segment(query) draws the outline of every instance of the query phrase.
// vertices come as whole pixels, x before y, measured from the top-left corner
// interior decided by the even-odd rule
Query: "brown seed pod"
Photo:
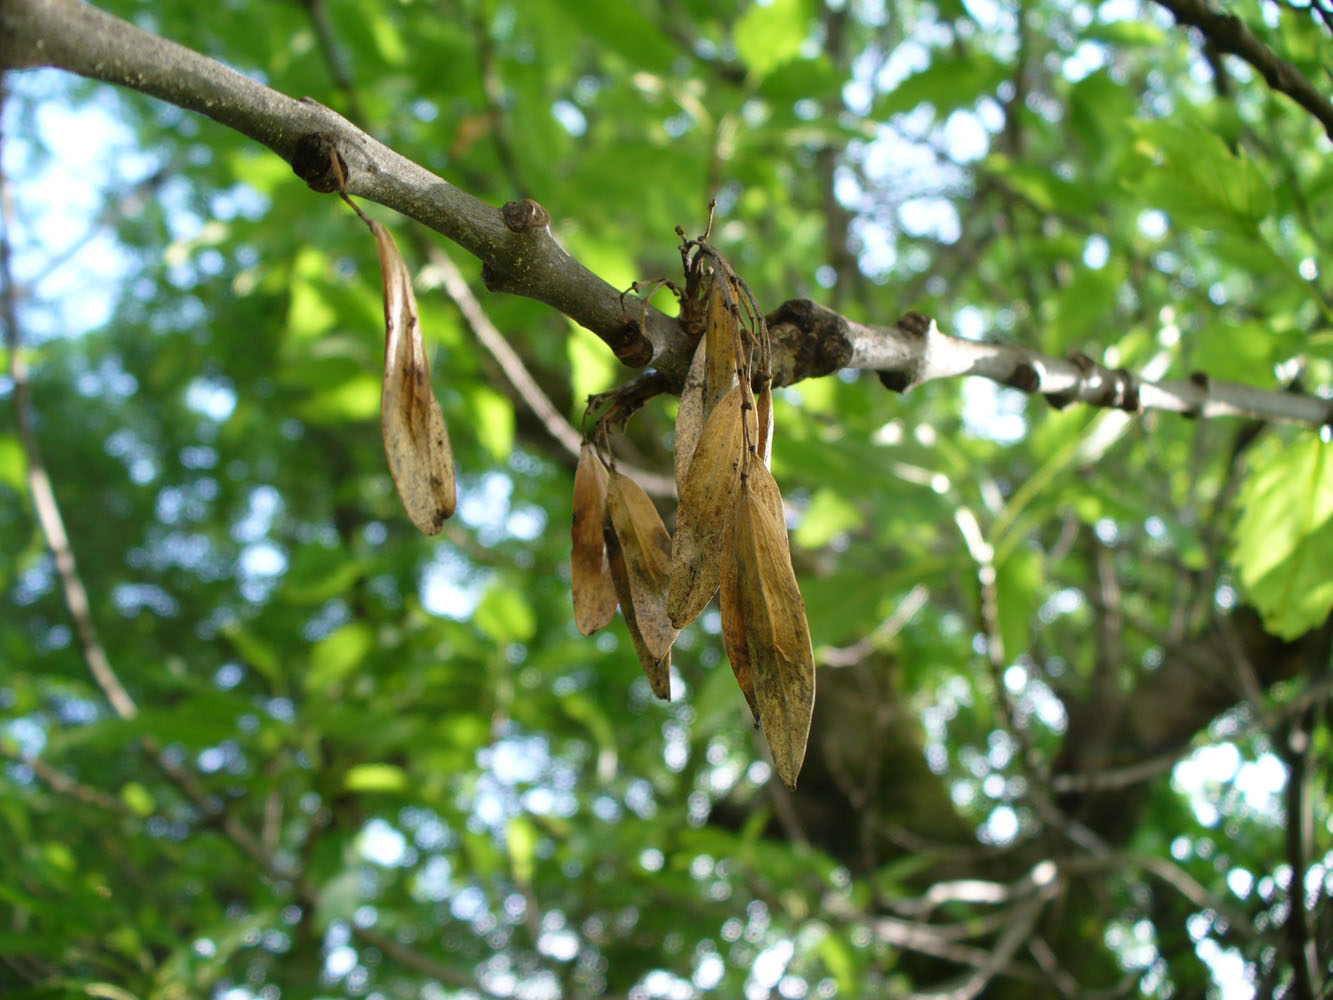
[[[764,465],[771,468],[771,455],[774,432],[773,423],[773,403],[771,385],[771,381],[765,381],[764,386],[756,400],[757,424],[757,432],[756,443],[759,458],[763,461]]]
[[[586,442],[582,445],[574,482],[571,564],[571,584],[575,623],[584,635],[589,635],[608,624],[616,611],[617,599],[606,553],[603,531],[607,508],[608,473],[592,445]]]
[[[718,558],[731,525],[741,484],[741,471],[744,455],[743,390],[736,385],[718,404],[709,415],[681,491],[672,552],[669,593],[667,607],[673,625],[682,629],[701,612],[718,588],[721,566]]]
[[[425,352],[411,276],[387,228],[372,220],[367,220],[376,240],[383,281],[386,330],[386,353],[381,405],[382,433],[390,471],[404,509],[416,528],[429,535],[437,534],[456,508],[455,468],[443,412],[430,386],[429,362]]]
[[[651,500],[643,490],[629,478],[612,470],[608,487],[608,511],[623,557],[634,615],[647,650],[654,659],[660,659],[668,653],[678,633],[668,618],[666,604],[670,573],[671,539]]]
[[[724,541],[721,557],[721,575],[719,589],[722,629],[726,652],[738,684],[749,706],[756,725],[760,717],[749,660],[745,627],[741,606],[741,582],[738,564],[733,555],[733,531],[728,531]]]
[[[728,276],[719,270],[714,273],[706,301],[704,338],[707,343],[707,351],[704,402],[704,416],[705,420],[717,404],[737,383],[737,343],[740,336],[740,323],[735,313],[733,287]]]
[[[780,779],[793,788],[805,755],[813,709],[815,685],[813,653],[805,608],[791,563],[780,492],[768,469],[756,459],[748,462],[735,520],[731,554],[739,584],[739,609],[745,632],[747,659],[762,723]]]
[[[705,417],[704,405],[707,338],[701,336],[683,385],[675,428],[674,453],[674,473],[678,495],[683,489],[683,483],[702,431]]]
[[[604,525],[604,542],[610,573],[630,638],[655,696],[668,701],[670,697],[670,668],[671,656],[670,647],[662,656],[655,656],[648,649],[636,618],[630,581],[625,558],[609,514]]]

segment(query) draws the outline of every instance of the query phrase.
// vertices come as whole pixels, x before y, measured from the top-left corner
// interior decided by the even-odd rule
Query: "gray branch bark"
[[[334,150],[341,157],[349,193],[378,203],[435,229],[477,257],[488,289],[526,296],[548,304],[601,337],[624,364],[637,368],[652,365],[677,387],[683,380],[694,347],[676,320],[621,293],[564,251],[552,234],[545,211],[530,201],[494,208],[382,144],[338,114],[310,99],[296,100],[264,86],[214,60],[145,31],[78,0],[4,0],[0,5],[0,68],[52,67],[133,89],[206,116],[257,141],[283,158],[318,192],[335,188],[329,159]],[[1113,371],[1083,356],[1057,360],[1015,345],[970,341],[943,334],[928,317],[910,313],[891,326],[862,325],[807,300],[792,300],[770,313],[775,383],[782,386],[847,368],[876,370],[887,387],[900,391],[925,382],[965,375],[981,375],[1029,393],[1041,393],[1057,407],[1073,402],[1129,410],[1158,409],[1201,417],[1236,415],[1320,425],[1333,421],[1333,404],[1326,400],[1214,381],[1201,374],[1184,381],[1152,383],[1123,370]]]
[[[1320,121],[1328,137],[1333,140],[1333,102],[1307,79],[1295,65],[1277,55],[1254,34],[1244,20],[1235,15],[1212,9],[1204,0],[1158,0],[1159,4],[1171,12],[1178,23],[1196,27],[1221,51],[1238,56],[1260,72],[1271,88],[1285,94]]]

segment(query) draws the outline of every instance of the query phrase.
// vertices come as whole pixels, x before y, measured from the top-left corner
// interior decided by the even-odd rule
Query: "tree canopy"
[[[1333,981],[1333,619],[1333,283],[1333,8],[1327,1],[1083,0],[582,0],[228,3],[8,0],[1,7],[4,354],[0,403],[0,986],[7,997],[706,998],[1322,996]],[[678,320],[682,251],[710,225],[707,239],[747,287],[773,338],[772,457],[814,653],[816,699],[803,770],[788,790],[731,670],[716,602],[674,639],[667,701],[656,698],[624,621],[582,636],[570,602],[572,496],[588,398],[623,386],[633,414],[608,445],[673,528],[675,423],[697,332]],[[351,198],[402,248],[457,472],[457,511],[432,538],[413,527],[390,478],[380,426],[385,320],[377,242],[332,191],[335,151]]]

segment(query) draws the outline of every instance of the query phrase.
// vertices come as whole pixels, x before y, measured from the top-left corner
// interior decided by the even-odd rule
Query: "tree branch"
[[[49,66],[133,89],[204,115],[251,138],[278,154],[317,191],[334,191],[327,153],[335,148],[345,162],[348,192],[394,209],[435,229],[481,259],[488,287],[544,301],[602,337],[622,361],[637,368],[657,359],[686,370],[689,348],[675,320],[654,309],[625,303],[618,291],[566,253],[544,223],[507,223],[504,214],[373,139],[334,111],[310,99],[298,101],[262,85],[217,62],[77,0],[7,0],[0,9],[0,66],[11,68]]]
[[[1212,10],[1204,0],[1156,0],[1171,12],[1178,23],[1196,26],[1218,50],[1236,55],[1260,72],[1271,88],[1285,94],[1314,116],[1324,127],[1326,134],[1333,140],[1333,103],[1306,78],[1295,65],[1277,55],[1261,42],[1239,16]]]
[[[374,201],[435,229],[483,261],[482,276],[489,290],[522,295],[546,303],[600,336],[623,363],[635,368],[651,364],[674,386],[681,384],[695,346],[674,318],[625,296],[564,251],[550,231],[548,214],[533,201],[513,202],[497,210],[372,138],[343,117],[310,99],[298,101],[262,85],[209,58],[147,32],[77,0],[7,0],[0,8],[0,69],[47,65],[133,89],[207,116],[254,139],[284,158],[315,191],[334,191],[330,154],[337,151],[343,162],[348,193]],[[1124,370],[1112,371],[1083,355],[1057,360],[1016,345],[983,343],[947,336],[923,315],[911,312],[890,327],[860,324],[806,300],[791,300],[769,314],[775,385],[786,385],[846,368],[876,370],[887,387],[900,391],[934,379],[978,374],[1030,393],[1042,393],[1056,407],[1078,402],[1136,412],[1152,408],[1200,417],[1243,415],[1319,426],[1333,419],[1333,404],[1323,400],[1216,381],[1200,373],[1185,381],[1147,382]],[[1199,0],[1161,0],[1187,14],[1209,13]],[[1234,33],[1244,51],[1262,60],[1244,40],[1254,36]],[[1293,87],[1291,75],[1282,70],[1277,77]]]

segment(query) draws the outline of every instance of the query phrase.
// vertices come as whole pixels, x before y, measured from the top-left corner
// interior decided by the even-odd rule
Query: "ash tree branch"
[[[529,199],[496,209],[389,148],[335,112],[311,99],[294,100],[194,51],[144,31],[78,0],[5,0],[0,6],[0,69],[50,66],[139,91],[209,117],[275,151],[316,191],[333,192],[331,153],[341,156],[349,193],[383,205],[435,229],[481,260],[483,279],[490,290],[522,295],[546,303],[598,335],[630,367],[654,366],[671,386],[681,385],[694,347],[676,319],[624,295],[564,251],[550,231],[548,213]],[[900,390],[935,379],[977,374],[1046,398],[1058,407],[1074,402],[1133,411],[1157,409],[1200,417],[1239,415],[1319,426],[1333,421],[1333,404],[1325,400],[1215,381],[1200,374],[1183,381],[1147,382],[1124,370],[1112,371],[1084,356],[1056,360],[1015,345],[973,342],[945,335],[927,317],[911,312],[889,327],[860,324],[807,300],[790,300],[767,315],[773,338],[774,385],[786,385],[846,368],[876,370],[889,388]],[[1159,0],[1182,16],[1230,26],[1223,34],[1244,57],[1259,60],[1289,92],[1301,93],[1333,133],[1333,106],[1249,34],[1195,0]]]
[[[1260,40],[1240,17],[1212,9],[1205,0],[1156,0],[1159,4],[1171,12],[1179,24],[1191,25],[1199,29],[1217,50],[1238,56],[1259,71],[1271,88],[1288,96],[1318,120],[1323,126],[1328,137],[1333,140],[1333,102],[1307,79],[1295,65],[1277,55]]]
[[[251,138],[277,153],[317,190],[330,192],[336,188],[329,167],[329,153],[335,149],[345,162],[348,193],[385,205],[438,231],[482,260],[488,287],[544,301],[603,338],[624,362],[639,367],[658,357],[688,366],[687,347],[673,318],[622,300],[620,293],[565,252],[543,222],[507,220],[504,214],[380,143],[334,111],[310,99],[298,101],[262,85],[212,59],[143,30],[79,0],[7,0],[0,8],[0,68],[49,66],[133,89],[204,115]]]

